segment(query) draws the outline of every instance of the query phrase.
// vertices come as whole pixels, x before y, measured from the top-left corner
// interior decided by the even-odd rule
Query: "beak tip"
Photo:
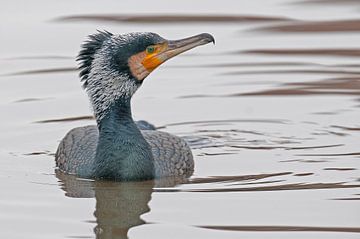
[[[211,34],[207,33],[202,33],[204,34],[201,34],[204,39],[206,39],[209,43],[212,42],[215,46],[215,39]]]

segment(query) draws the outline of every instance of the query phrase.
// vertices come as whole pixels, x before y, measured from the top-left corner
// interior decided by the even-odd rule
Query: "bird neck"
[[[138,128],[133,120],[131,113],[131,98],[121,97],[111,105],[106,114],[102,119],[98,121],[99,137],[95,159],[94,172],[94,176],[98,178],[124,180],[139,180],[154,178],[154,169],[152,152],[149,145]]]

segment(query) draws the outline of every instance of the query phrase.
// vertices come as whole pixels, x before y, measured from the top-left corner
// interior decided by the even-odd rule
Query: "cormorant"
[[[192,153],[186,142],[179,137],[163,132],[155,130],[152,125],[144,121],[134,122],[131,112],[131,97],[141,85],[146,77],[155,69],[165,61],[181,53],[201,45],[214,42],[214,38],[209,34],[205,33],[179,40],[167,40],[154,33],[146,32],[140,32],[116,35],[106,31],[99,31],[91,36],[82,44],[82,48],[77,58],[79,65],[81,81],[90,99],[98,127],[94,125],[75,128],[68,132],[59,145],[55,157],[57,167],[60,171],[86,178],[102,179],[123,181],[142,180],[172,176],[189,176],[193,173],[194,163]]]

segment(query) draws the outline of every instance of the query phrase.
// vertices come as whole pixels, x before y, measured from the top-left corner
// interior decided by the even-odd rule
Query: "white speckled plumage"
[[[86,91],[89,97],[94,111],[95,117],[98,122],[106,115],[107,111],[114,102],[122,96],[131,97],[136,91],[138,87],[135,82],[127,80],[131,77],[126,73],[120,72],[114,69],[109,66],[109,60],[108,49],[104,47],[98,50],[95,54],[90,69],[91,69],[88,76],[87,81]]]
[[[134,82],[128,80],[129,76],[126,74],[113,71],[107,67],[103,56],[100,55],[95,59],[91,69],[87,83],[86,91],[90,99],[93,109],[96,118],[98,122],[101,121],[106,114],[111,105],[118,99],[123,96],[131,97],[135,93],[139,86]],[[101,72],[106,72],[106,74],[99,74],[99,70]]]

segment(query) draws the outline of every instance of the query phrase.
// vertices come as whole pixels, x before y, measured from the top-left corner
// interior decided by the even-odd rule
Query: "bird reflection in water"
[[[154,187],[172,187],[180,183],[184,183],[188,180],[185,178],[166,178],[158,180],[139,181],[129,182],[99,181],[80,179],[73,175],[67,175],[57,170],[56,176],[59,180],[59,184],[67,197],[78,198],[96,198],[96,207],[94,213],[96,220],[96,224],[94,231],[96,238],[103,239],[117,238],[118,239],[126,239],[129,229],[147,223],[141,219],[141,215],[150,211],[148,204],[151,198]]]

